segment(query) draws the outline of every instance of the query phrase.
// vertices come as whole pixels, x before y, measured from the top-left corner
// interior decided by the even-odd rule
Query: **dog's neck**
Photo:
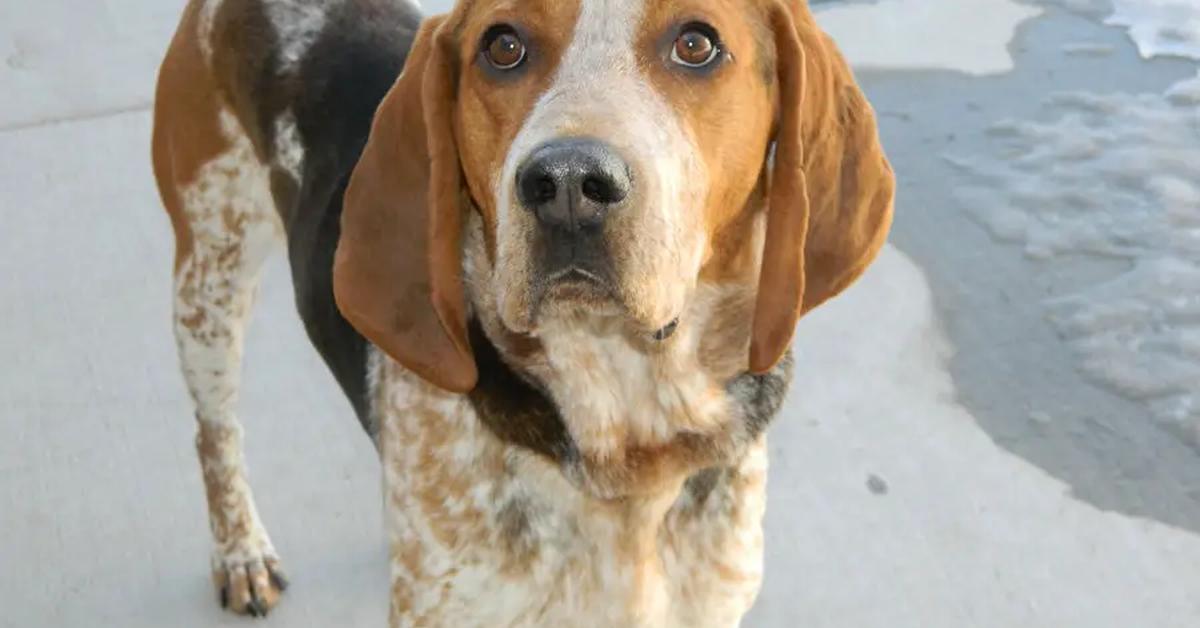
[[[508,331],[486,299],[487,290],[470,290],[475,313],[471,336],[481,380],[470,398],[482,422],[501,439],[551,458],[577,487],[597,497],[610,498],[678,492],[685,480],[706,469],[734,466],[778,410],[791,377],[791,356],[765,375],[751,375],[745,371],[754,289],[743,282],[716,284],[701,282],[673,337],[664,342],[626,332],[618,322],[585,314],[546,322],[535,338]],[[488,270],[485,260],[468,252],[467,285],[481,286]]]

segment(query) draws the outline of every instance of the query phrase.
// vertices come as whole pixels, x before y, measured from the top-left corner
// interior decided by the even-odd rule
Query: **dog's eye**
[[[705,24],[694,23],[684,27],[674,43],[671,53],[671,60],[680,65],[691,68],[703,68],[709,66],[721,56],[721,47],[719,39],[714,29]]]
[[[523,63],[526,57],[527,50],[519,35],[510,25],[498,25],[490,28],[484,36],[482,43],[482,54],[489,64],[496,69],[505,71],[515,69]]]

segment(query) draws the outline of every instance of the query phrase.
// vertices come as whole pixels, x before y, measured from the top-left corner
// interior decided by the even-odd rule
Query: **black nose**
[[[539,222],[546,227],[573,232],[592,229],[601,225],[612,208],[622,202],[629,195],[631,183],[627,164],[611,149],[599,141],[579,138],[552,141],[536,149],[518,169],[516,182],[521,203],[536,215]]]

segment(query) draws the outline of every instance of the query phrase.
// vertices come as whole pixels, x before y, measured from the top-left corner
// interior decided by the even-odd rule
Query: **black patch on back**
[[[218,73],[219,80],[228,82],[221,86],[244,129],[251,138],[258,157],[265,162],[269,160],[274,135],[273,116],[286,106],[292,92],[288,83],[277,72],[281,43],[261,1],[249,2],[244,1],[223,3],[216,14],[213,32],[217,34],[212,44],[213,64],[225,71]]]
[[[331,7],[324,30],[302,59],[294,75],[273,74],[271,80],[256,87],[261,137],[273,138],[275,117],[290,108],[296,119],[298,133],[306,151],[299,186],[275,172],[273,192],[287,232],[289,258],[297,307],[308,335],[344,391],[367,432],[373,436],[378,431],[370,414],[367,386],[367,341],[343,318],[334,301],[332,276],[334,258],[339,238],[344,191],[366,143],[376,109],[401,72],[421,18],[406,2],[346,2]],[[273,150],[273,143],[266,142],[267,150]]]

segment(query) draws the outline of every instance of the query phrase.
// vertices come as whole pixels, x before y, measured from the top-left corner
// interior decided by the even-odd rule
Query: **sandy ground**
[[[889,248],[860,284],[800,324],[796,386],[773,432],[766,584],[746,626],[858,628],[1059,627],[1186,627],[1200,625],[1200,467],[1187,413],[1162,415],[1159,400],[1131,395],[1089,365],[1103,343],[1082,344],[1056,322],[1053,297],[1087,295],[1144,258],[1074,251],[1029,256],[1047,230],[996,233],[962,190],[982,190],[1044,223],[1049,217],[1008,188],[1056,167],[1060,159],[1036,161],[1026,170],[997,122],[1053,137],[1071,114],[1057,109],[1051,93],[1145,94],[1156,121],[1167,89],[1197,72],[1195,61],[1141,57],[1123,27],[1104,26],[1105,0],[1072,0],[1036,5],[999,0],[949,0],[821,3],[821,19],[844,45],[875,105],[900,181],[897,224]],[[251,623],[219,612],[207,577],[208,540],[188,402],[178,374],[169,324],[170,231],[153,189],[148,161],[149,105],[154,71],[179,13],[180,0],[0,2],[0,322],[0,524],[0,626],[242,626]],[[248,345],[242,404],[249,464],[260,508],[295,582],[284,604],[263,626],[382,626],[385,618],[387,575],[375,455],[297,323],[282,259],[271,264]],[[1097,142],[1111,134],[1101,119],[1087,127]],[[1150,1],[1171,16],[1169,0]]]

